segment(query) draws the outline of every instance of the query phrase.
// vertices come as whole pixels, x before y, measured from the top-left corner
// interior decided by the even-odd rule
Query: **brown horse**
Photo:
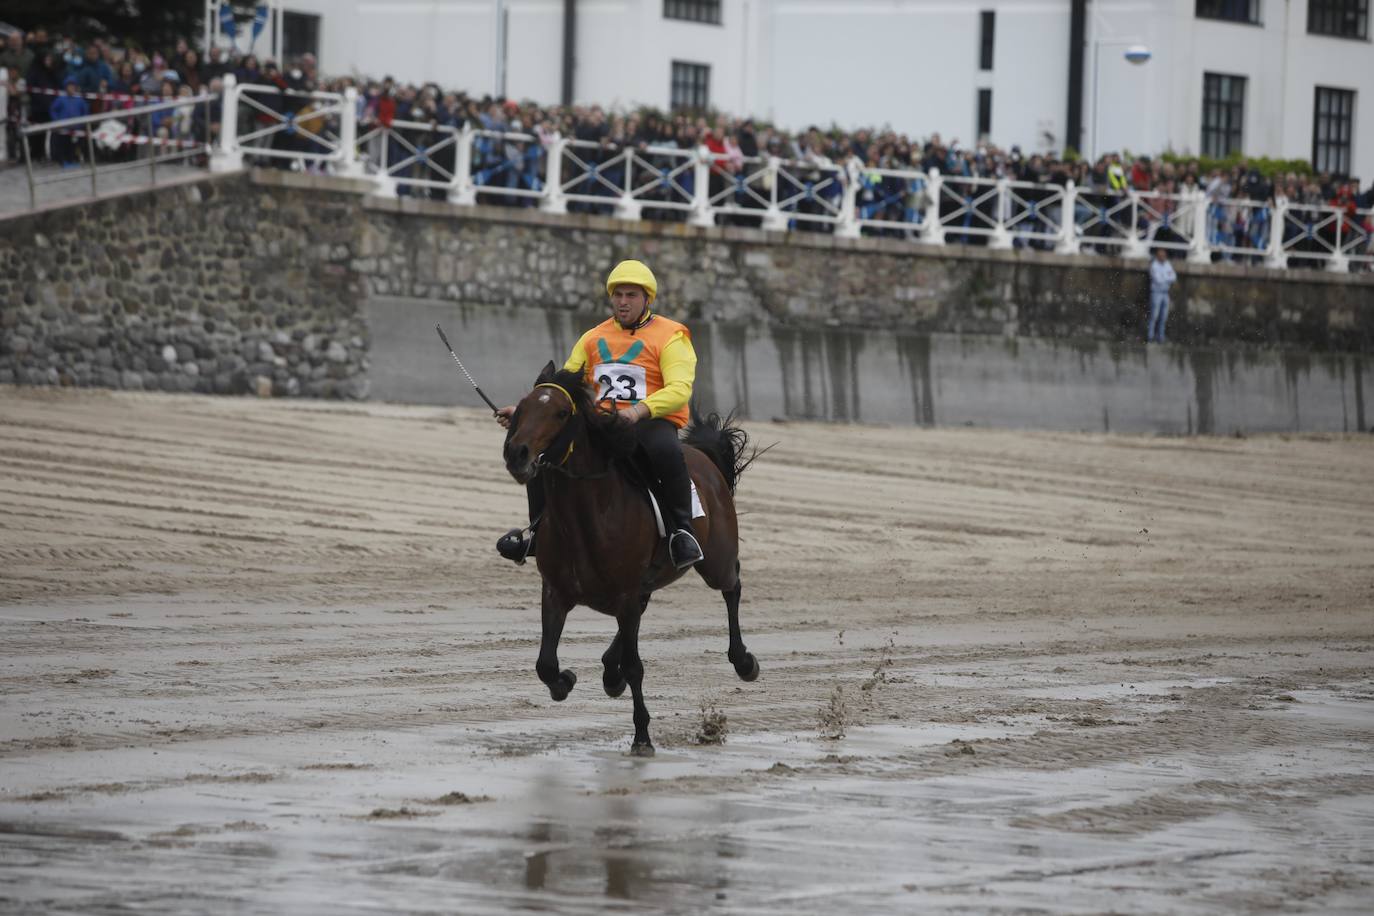
[[[604,689],[612,697],[620,696],[628,683],[632,693],[635,730],[631,753],[642,757],[654,754],[642,687],[644,669],[638,647],[640,621],[653,592],[675,581],[685,572],[671,565],[642,485],[634,484],[636,441],[632,426],[598,407],[579,373],[556,371],[550,362],[512,415],[503,450],[506,467],[520,484],[538,477],[546,492],[545,510],[539,526],[536,557],[542,580],[542,637],[536,672],[556,702],[564,699],[577,681],[574,672],[560,669],[556,651],[568,612],[581,604],[616,618],[617,634],[602,657]],[[755,455],[745,456],[747,434],[715,414],[703,419],[694,415],[686,435],[684,455],[706,516],[692,522],[705,558],[694,567],[706,583],[724,596],[728,617],[730,661],[743,681],[756,680],[760,668],[741,638],[738,615],[740,596],[737,519],[733,501],[734,484]]]

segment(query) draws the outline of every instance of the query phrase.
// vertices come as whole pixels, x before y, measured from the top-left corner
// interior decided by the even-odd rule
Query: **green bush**
[[[1271,180],[1277,176],[1285,175],[1291,172],[1303,176],[1313,175],[1311,164],[1305,159],[1282,159],[1263,157],[1247,157],[1239,153],[1233,153],[1224,158],[1181,155],[1166,151],[1160,157],[1163,161],[1184,166],[1197,163],[1200,176],[1205,176],[1214,169],[1220,169],[1227,172],[1243,163],[1256,169],[1267,179]]]

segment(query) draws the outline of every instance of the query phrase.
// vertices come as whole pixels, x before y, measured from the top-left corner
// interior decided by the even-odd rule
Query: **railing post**
[[[209,165],[211,173],[220,173],[240,170],[243,166],[243,157],[237,138],[239,89],[235,76],[231,73],[226,73],[223,77],[223,96],[220,117],[221,121],[219,143],[212,153]]]
[[[91,128],[91,123],[89,122],[83,125],[85,134],[86,141],[88,162],[91,172],[91,188],[93,197],[98,196],[97,170],[94,152],[93,130]],[[153,180],[155,184],[155,174]]]
[[[786,231],[788,222],[786,215],[778,207],[779,161],[778,157],[770,155],[767,164],[767,176],[769,183],[769,203],[761,223],[763,229],[774,231]]]
[[[943,180],[938,168],[932,168],[927,178],[927,210],[923,217],[920,239],[923,243],[941,246],[945,245],[944,228],[940,220],[941,199]]]
[[[1286,228],[1287,212],[1288,208],[1286,202],[1275,202],[1271,224],[1271,233],[1265,265],[1272,269],[1287,269],[1287,255],[1284,249],[1283,244]]]
[[[841,206],[834,234],[838,238],[856,239],[862,236],[856,215],[856,201],[858,190],[858,170],[855,166],[852,156],[838,172],[845,184],[842,190]]]
[[[560,135],[555,135],[553,141],[547,148],[546,186],[547,194],[540,204],[540,209],[546,213],[567,214],[567,203],[562,185],[562,167],[564,151],[568,141]]]
[[[615,206],[614,217],[629,221],[639,221],[641,217],[642,204],[632,196],[634,153],[632,148],[625,148],[621,153],[624,165],[623,184]]]
[[[457,141],[457,149],[455,171],[455,181],[448,195],[449,202],[457,205],[472,206],[476,204],[476,194],[472,178],[472,156],[474,141],[474,130],[470,123],[465,123]]]
[[[1001,177],[997,179],[995,206],[996,220],[988,246],[990,250],[1008,250],[1012,248],[1012,238],[1006,224],[1009,207],[1008,189],[1008,179]]]
[[[381,158],[380,167],[376,176],[376,186],[372,194],[376,196],[394,199],[398,197],[396,181],[389,171],[389,153],[392,127],[383,127],[379,134],[381,142]]]
[[[0,123],[7,123],[8,119],[9,89],[8,82],[8,67],[0,67]],[[0,164],[8,162],[8,143],[6,137],[0,136]],[[21,142],[27,143],[27,139],[21,133],[17,136]],[[22,119],[18,123],[22,125]]]
[[[344,89],[340,126],[340,159],[338,169],[338,174],[345,177],[361,177],[364,173],[363,165],[357,158],[357,87],[349,86]]]
[[[1059,236],[1054,251],[1060,254],[1079,254],[1080,250],[1076,222],[1076,211],[1077,187],[1071,179],[1066,182],[1062,192],[1061,203],[1061,222]]]
[[[1127,194],[1130,201],[1130,213],[1128,225],[1128,236],[1125,244],[1122,249],[1122,256],[1127,258],[1148,259],[1150,255],[1149,245],[1139,232],[1140,194],[1134,189],[1128,189]]]
[[[1193,203],[1193,235],[1187,260],[1190,264],[1211,264],[1211,247],[1207,229],[1208,207],[1208,199],[1206,193],[1198,187],[1190,196]]]
[[[1336,210],[1336,228],[1334,249],[1325,268],[1326,272],[1345,273],[1349,272],[1349,262],[1342,250],[1343,243],[1342,238],[1345,220],[1342,210]]]
[[[689,218],[689,225],[704,228],[709,228],[715,226],[715,216],[710,203],[710,172],[711,163],[708,149],[703,146],[698,146],[693,164],[693,193],[692,208]]]

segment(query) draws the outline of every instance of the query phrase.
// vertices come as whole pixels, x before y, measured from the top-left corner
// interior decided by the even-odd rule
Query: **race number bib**
[[[646,368],[633,363],[597,363],[593,369],[593,376],[598,386],[598,400],[626,401],[630,403],[636,403],[646,397]]]

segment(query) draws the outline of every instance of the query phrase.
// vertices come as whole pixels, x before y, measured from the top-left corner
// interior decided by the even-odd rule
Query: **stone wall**
[[[312,196],[309,207],[281,207],[278,193],[254,187],[246,176],[219,180],[203,180],[0,220],[0,381],[174,391],[361,397],[367,396],[367,331],[359,306],[362,289],[346,265],[354,243],[357,196],[338,194]]]
[[[930,248],[900,239],[840,240],[814,233],[773,234],[747,228],[693,229],[680,224],[628,223],[591,215],[548,216],[532,209],[460,208],[441,202],[368,197],[363,183],[274,171],[211,178],[0,220],[0,382],[366,398],[369,340],[361,306],[369,295],[448,299],[474,305],[532,304],[561,310],[594,308],[605,271],[623,256],[649,260],[662,282],[661,302],[675,317],[810,325],[843,325],[1039,337],[1139,340],[1148,299],[1145,261],[956,247]],[[1374,353],[1374,277],[1180,264],[1168,336],[1177,343],[1217,343]]]

